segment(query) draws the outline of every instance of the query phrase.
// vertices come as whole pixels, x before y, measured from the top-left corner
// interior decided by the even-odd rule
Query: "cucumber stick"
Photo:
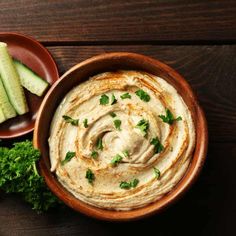
[[[3,84],[7,93],[9,99],[11,103],[15,109],[18,114],[25,114],[29,110],[27,105],[26,100],[23,89],[20,83],[20,79],[18,74],[16,70],[12,59],[8,52],[7,45],[6,43],[0,42],[0,72]]]
[[[11,104],[9,100],[6,92],[2,82],[1,75],[0,78],[0,108],[6,120],[7,119],[17,116],[16,112]]]
[[[35,73],[29,68],[25,65],[21,63],[21,62],[14,59],[14,64],[17,71],[19,75],[21,83],[21,85],[32,93],[37,95],[38,96],[42,96],[49,84]]]
[[[6,119],[0,106],[0,123],[4,122]]]

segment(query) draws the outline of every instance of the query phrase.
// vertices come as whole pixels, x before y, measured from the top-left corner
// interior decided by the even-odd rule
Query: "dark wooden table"
[[[181,1],[139,0],[133,1],[127,0],[105,1],[99,0],[67,1],[9,0],[0,2],[0,31],[12,31],[24,33],[33,36],[47,47],[55,59],[61,74],[75,64],[94,55],[106,52],[121,51],[137,52],[154,57],[170,65],[182,74],[195,90],[205,111],[209,127],[209,149],[205,166],[199,179],[183,198],[164,212],[142,221],[118,224],[97,221],[86,217],[66,207],[57,209],[38,216],[29,206],[16,196],[0,195],[0,236],[29,235],[83,235],[88,236],[97,235],[133,235],[139,233],[150,235],[236,235],[235,225],[236,221],[236,1]],[[9,145],[10,141],[3,141],[2,145]]]

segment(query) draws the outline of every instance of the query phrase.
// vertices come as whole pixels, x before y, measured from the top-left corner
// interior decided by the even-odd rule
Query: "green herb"
[[[112,94],[111,101],[111,105],[115,104],[116,102],[117,104],[117,100],[114,95],[114,94]]]
[[[40,152],[34,148],[31,141],[26,141],[13,144],[13,148],[9,149],[8,148],[0,147],[0,189],[7,193],[16,193],[20,195],[25,201],[31,204],[33,209],[40,213],[47,210],[52,207],[56,207],[60,203],[58,199],[52,194],[46,185],[44,179],[39,174],[37,170],[37,164],[40,157]]]
[[[154,170],[154,172],[157,179],[159,179],[161,174],[160,170],[155,167],[153,168]]]
[[[150,97],[144,90],[140,89],[136,91],[135,94],[142,100],[146,102],[149,102],[150,101]]]
[[[135,179],[129,182],[123,181],[120,183],[120,188],[123,189],[127,189],[134,188],[138,185],[139,181],[138,179]]]
[[[131,99],[131,95],[130,95],[128,92],[123,94],[119,97],[122,99]]]
[[[112,118],[116,117],[116,114],[113,112],[111,112],[109,113]]]
[[[123,157],[129,157],[129,151],[127,150],[126,150],[121,153],[125,156]]]
[[[88,118],[84,119],[83,123],[85,128],[89,127],[88,126],[88,119],[86,119]]]
[[[100,99],[100,103],[101,105],[105,105],[109,104],[109,97],[105,94],[103,94]]]
[[[120,131],[122,129],[120,127],[122,122],[120,121],[122,120],[117,120],[119,119],[113,121],[113,122],[115,126],[116,129]]]
[[[170,110],[168,109],[166,109],[166,115],[159,115],[159,116],[163,121],[164,122],[169,124],[172,125],[174,121],[178,121],[182,120],[182,117],[180,116],[176,118],[174,118],[174,117]]]
[[[97,159],[98,157],[98,152],[96,151],[92,151],[91,156],[93,159]]]
[[[154,153],[161,153],[159,152],[163,151],[164,147],[159,140],[157,136],[156,138],[153,138],[150,143],[150,144],[154,145]]]
[[[66,156],[64,160],[62,161],[61,162],[62,165],[64,165],[70,161],[76,154],[75,152],[70,152],[70,151],[66,153]]]
[[[79,122],[79,119],[73,119],[70,117],[66,115],[64,115],[62,116],[66,123],[70,123],[74,126],[78,126]]]
[[[111,165],[113,166],[117,166],[122,160],[123,159],[122,156],[121,157],[118,153],[111,161]]]
[[[91,170],[92,169],[88,169],[86,172],[86,174],[85,178],[87,179],[90,184],[92,184],[95,179],[95,175],[94,174]]]
[[[98,150],[103,150],[102,138],[98,138],[96,146]]]
[[[146,137],[147,132],[149,128],[149,124],[148,120],[142,119],[142,121],[141,119],[135,127],[139,129],[144,137],[145,135]]]

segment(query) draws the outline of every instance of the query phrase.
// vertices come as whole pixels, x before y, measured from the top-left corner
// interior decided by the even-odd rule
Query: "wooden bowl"
[[[168,66],[156,60],[142,55],[131,53],[121,53],[108,53],[93,57],[73,67],[62,76],[52,87],[47,94],[41,105],[36,122],[34,133],[34,144],[36,148],[40,149],[42,156],[39,166],[42,174],[45,178],[47,184],[54,194],[60,198],[63,202],[75,210],[95,218],[110,221],[127,221],[142,218],[159,212],[177,200],[193,183],[196,179],[203,165],[206,156],[208,140],[207,126],[204,114],[198,103],[196,97],[187,82],[178,73]],[[138,209],[127,211],[119,211],[105,210],[88,205],[77,199],[64,188],[58,181],[55,175],[50,172],[49,150],[48,143],[49,131],[52,118],[57,107],[63,98],[73,87],[86,80],[91,76],[101,72],[105,72],[119,69],[129,69],[145,71],[163,78],[175,87],[184,100],[191,112],[194,120],[196,131],[196,145],[192,161],[185,175],[173,190],[157,201],[144,207]]]

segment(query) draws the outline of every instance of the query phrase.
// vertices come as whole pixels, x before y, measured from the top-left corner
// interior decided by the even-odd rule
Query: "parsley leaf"
[[[163,151],[164,147],[160,142],[158,138],[158,137],[154,138],[153,138],[150,143],[150,144],[154,145],[154,153],[161,153],[159,152]]]
[[[131,95],[130,95],[128,92],[123,94],[119,97],[122,99],[131,99]]]
[[[102,138],[98,138],[96,146],[98,150],[103,150]]]
[[[42,176],[39,175],[37,168],[37,164],[39,160],[40,156],[40,151],[34,148],[32,142],[27,140],[23,142],[14,143],[11,149],[0,147],[0,189],[7,193],[14,193],[18,194],[27,202],[31,204],[32,208],[39,213],[47,210],[52,207],[56,207],[60,202],[51,192],[48,188]]]
[[[92,184],[95,179],[95,176],[91,169],[88,169],[86,172],[85,178],[87,179],[90,184]]]
[[[61,162],[62,165],[64,165],[70,161],[76,154],[75,152],[70,152],[70,151],[66,153],[66,156],[64,160],[62,161]]]
[[[96,151],[92,151],[91,156],[93,159],[97,159],[98,157],[98,152]]]
[[[153,168],[154,170],[154,172],[157,179],[159,179],[161,174],[160,170],[155,167]]]
[[[127,190],[131,188],[134,188],[138,185],[139,181],[138,179],[135,179],[129,182],[123,181],[120,183],[120,188],[123,189],[127,189]]]
[[[84,119],[83,123],[85,128],[89,127],[88,126],[88,119],[86,119],[88,118]]]
[[[123,157],[129,157],[129,151],[127,150],[126,150],[121,153],[125,156]]]
[[[135,94],[142,100],[146,102],[149,102],[150,101],[150,97],[144,90],[140,89],[136,91]]]
[[[122,121],[117,119],[113,121],[114,124],[116,129],[120,131],[121,131],[121,128],[120,127],[122,122],[120,122]]]
[[[124,158],[118,154],[111,160],[111,165],[113,166],[117,166],[122,160]]]
[[[70,117],[66,115],[64,115],[62,116],[66,123],[71,123],[71,125],[76,126],[78,126],[79,122],[79,119],[73,119]]]
[[[146,136],[147,132],[149,128],[149,121],[144,119],[142,119],[142,121],[141,119],[135,127],[136,128],[138,128],[141,132],[143,136]]]
[[[116,99],[114,94],[112,94],[111,101],[111,105],[112,105],[116,103],[117,103],[117,99]]]
[[[171,125],[175,122],[173,121],[178,121],[182,120],[182,117],[180,116],[176,118],[174,118],[174,117],[170,110],[168,109],[166,109],[166,115],[159,115],[159,117],[164,121],[162,122],[167,123]]]
[[[112,118],[116,117],[117,115],[113,112],[111,112],[109,113]]]
[[[106,94],[102,94],[104,95],[101,95],[100,102],[101,105],[105,105],[109,104],[109,98]]]

